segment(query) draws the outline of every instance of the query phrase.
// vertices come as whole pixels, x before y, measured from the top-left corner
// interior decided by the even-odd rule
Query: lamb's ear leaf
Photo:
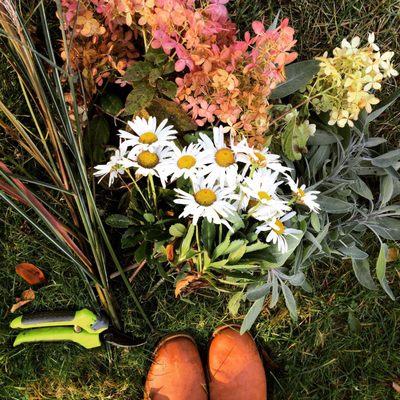
[[[368,259],[362,259],[364,260],[356,259],[352,259],[352,264],[355,275],[360,284],[365,287],[371,290],[376,290],[377,288],[376,284],[375,283],[372,278],[370,270],[369,261]]]
[[[277,28],[279,20],[279,15],[280,17],[281,10],[278,10],[278,12],[275,17],[273,22],[272,23],[268,28],[268,30],[275,30]]]
[[[282,291],[285,301],[285,303],[289,311],[291,317],[294,322],[297,322],[298,318],[297,308],[296,301],[294,297],[292,292],[288,286],[282,283],[281,286]]]
[[[376,274],[379,281],[382,287],[390,298],[393,300],[395,300],[394,294],[393,293],[389,286],[385,275],[386,271],[386,262],[387,250],[388,248],[386,244],[382,243],[381,246],[376,265]]]
[[[265,296],[264,296],[253,303],[246,315],[241,326],[240,333],[241,335],[250,330],[252,326],[261,312],[262,311],[265,299]]]
[[[398,89],[390,96],[381,102],[379,104],[371,113],[367,115],[365,119],[365,123],[363,128],[365,131],[365,129],[371,122],[377,118],[400,97],[400,89]]]
[[[306,86],[309,81],[318,73],[319,69],[319,62],[316,60],[308,60],[306,61],[302,61],[291,64],[285,67],[286,76],[286,80],[275,88],[272,92],[270,96],[272,100],[283,98],[292,94],[302,88]]]

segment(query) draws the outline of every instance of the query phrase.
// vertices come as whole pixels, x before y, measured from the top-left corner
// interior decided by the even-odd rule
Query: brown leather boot
[[[145,385],[145,400],[207,400],[207,389],[204,371],[196,345],[193,339],[189,335],[181,334],[178,334],[169,336],[162,340],[156,349],[153,363],[150,368]]]
[[[255,343],[250,334],[240,335],[239,331],[240,327],[234,326],[225,326],[218,329],[214,332],[212,341],[210,345],[208,359],[209,386],[210,396],[210,400],[267,400],[267,394],[266,377],[264,367]]]

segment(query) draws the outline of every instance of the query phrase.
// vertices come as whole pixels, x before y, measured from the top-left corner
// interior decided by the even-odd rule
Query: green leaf
[[[177,237],[182,237],[184,236],[186,232],[186,226],[180,223],[178,223],[173,225],[169,228],[169,234],[174,237],[179,238]]]
[[[371,122],[377,118],[400,97],[400,89],[399,89],[386,99],[381,102],[378,107],[373,110],[370,114],[368,114],[365,121],[364,130],[365,132],[365,127],[367,127]]]
[[[323,195],[319,195],[318,198],[318,202],[320,206],[322,211],[332,214],[341,214],[349,212],[353,209],[353,205],[347,202],[340,199]]]
[[[354,260],[363,260],[368,258],[368,254],[357,247],[353,244],[349,246],[342,246],[338,247],[338,250],[343,254],[353,259]]]
[[[226,252],[226,250],[229,246],[230,242],[230,236],[231,235],[227,234],[223,241],[215,248],[213,255],[213,259],[216,259]]]
[[[138,263],[139,263],[145,259],[149,254],[148,253],[150,248],[149,243],[145,241],[138,247],[134,254],[135,261]]]
[[[319,69],[319,62],[316,60],[309,60],[290,64],[285,68],[286,76],[286,81],[276,87],[272,92],[269,99],[279,99],[287,96],[293,93],[306,86],[309,81],[318,73]]]
[[[108,216],[105,221],[108,225],[114,228],[128,228],[131,224],[132,226],[133,222],[131,218],[127,216],[119,214],[115,214]]]
[[[228,308],[229,312],[232,316],[236,316],[238,313],[240,305],[241,302],[244,297],[244,293],[242,292],[238,292],[231,296],[231,297],[228,303]]]
[[[155,94],[155,88],[151,86],[146,82],[138,82],[134,84],[133,89],[129,94],[126,100],[125,107],[124,115],[131,115],[135,114],[145,107],[149,106]]]
[[[326,131],[319,129],[317,129],[313,136],[312,135],[309,139],[309,144],[312,145],[317,145],[319,146],[324,145],[328,145],[332,144],[337,143],[342,140],[343,140],[343,138]]]
[[[390,217],[381,217],[379,218],[371,219],[363,223],[365,225],[381,238],[388,240],[400,240],[400,222],[398,219]]]
[[[266,297],[269,293],[271,289],[272,285],[270,282],[268,282],[260,286],[252,286],[248,288],[246,295],[248,300],[252,301],[256,301],[262,297]]]
[[[175,126],[178,131],[184,132],[196,130],[197,126],[196,125],[191,118],[181,107],[181,106],[170,100],[158,98],[155,98],[152,102],[147,108],[148,112],[159,120],[161,121],[167,118],[171,124]]]
[[[161,94],[171,99],[175,99],[177,91],[177,86],[174,82],[161,79],[157,81],[157,88]]]
[[[388,152],[372,159],[371,160],[372,165],[383,168],[389,167],[391,166],[400,160],[400,149],[396,149]]]
[[[286,307],[288,308],[291,317],[294,322],[297,322],[298,318],[297,308],[296,301],[289,287],[283,283],[281,285],[282,292],[285,300]]]
[[[241,335],[250,330],[252,326],[261,312],[263,308],[265,297],[263,297],[255,301],[247,313],[245,317],[241,326],[240,333]]]
[[[375,147],[382,144],[387,142],[387,139],[380,137],[372,137],[365,141],[365,142],[364,146],[368,148]]]
[[[157,80],[159,80],[162,74],[162,71],[158,68],[153,68],[150,72],[149,77],[148,75],[148,80],[151,86],[156,86],[157,82]]]
[[[355,333],[360,333],[361,329],[361,324],[358,318],[356,318],[353,311],[349,311],[348,318],[348,324],[351,331]]]
[[[154,223],[155,221],[155,216],[153,214],[149,213],[145,213],[143,214],[143,218],[144,218],[146,222],[150,223]]]
[[[320,172],[321,168],[326,162],[329,158],[331,151],[330,146],[325,145],[321,145],[313,155],[309,163],[309,167],[311,174],[314,178]]]
[[[142,239],[143,241],[143,236],[135,230],[135,235],[130,232],[131,227],[130,229],[126,230],[122,236],[121,241],[121,248],[124,249],[135,247]]]
[[[181,259],[185,257],[191,247],[191,245],[195,229],[195,225],[191,224],[188,229],[185,237],[182,242],[180,249],[180,257]]]
[[[310,219],[311,223],[311,224],[313,228],[317,233],[319,232],[321,227],[320,226],[320,222],[318,214],[312,211]]]
[[[110,134],[109,125],[106,119],[102,117],[97,116],[92,119],[89,124],[88,129],[84,137],[84,145],[85,151],[88,155],[90,159],[93,163],[99,163],[105,160],[105,145],[109,142],[110,138]]]
[[[168,57],[164,52],[162,49],[157,49],[149,48],[144,57],[146,61],[148,61],[152,64],[160,65],[165,63],[167,61]]]
[[[363,286],[371,290],[376,290],[377,288],[372,278],[368,259],[360,260],[358,260],[352,259],[352,264],[355,275],[359,283]]]
[[[387,175],[383,177],[381,177],[380,182],[381,202],[382,205],[386,205],[392,198],[393,195],[394,185],[393,179],[391,175]]]
[[[297,113],[294,112],[292,117],[289,120],[282,134],[281,138],[281,142],[284,153],[289,159],[293,161],[302,159],[302,154],[306,152],[306,145],[308,140],[312,133],[310,126],[306,122],[298,123],[297,118]]]
[[[254,243],[246,246],[246,254],[258,251],[263,250],[269,247],[269,245],[270,244],[259,241],[258,241]]]
[[[385,274],[386,276],[386,262],[387,250],[388,248],[386,244],[382,243],[381,246],[376,265],[376,274],[379,281],[382,287],[390,298],[393,300],[395,300],[394,294],[393,293],[389,286]]]
[[[243,244],[237,249],[233,251],[229,252],[229,254],[228,259],[229,263],[236,263],[241,260],[241,259],[246,252],[246,244]]]
[[[202,223],[201,227],[201,231],[202,241],[205,248],[208,252],[210,254],[211,254],[213,247],[216,233],[215,224],[211,223],[205,218],[204,217]]]
[[[229,254],[235,252],[240,249],[243,245],[246,245],[246,241],[238,239],[233,241],[232,241],[226,249],[222,254]]]
[[[138,61],[128,67],[123,77],[124,80],[130,82],[137,82],[142,81],[149,76],[149,75],[151,71],[154,67],[152,63],[145,61]]]
[[[354,183],[350,185],[350,189],[352,190],[359,195],[367,199],[372,201],[373,199],[373,194],[369,187],[368,186],[361,178],[357,177],[354,179]]]
[[[123,107],[123,103],[120,97],[114,94],[106,94],[101,97],[100,103],[102,110],[109,114],[113,115],[117,115],[122,109]]]

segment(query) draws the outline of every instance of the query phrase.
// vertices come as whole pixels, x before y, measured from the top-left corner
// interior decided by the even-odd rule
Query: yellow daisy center
[[[146,168],[154,168],[159,162],[159,158],[157,154],[149,151],[142,151],[137,157],[137,161],[140,166]]]
[[[194,197],[197,203],[203,206],[211,206],[217,199],[216,195],[214,191],[210,189],[202,189],[200,190],[194,194]]]
[[[183,169],[189,169],[193,167],[196,163],[196,158],[191,155],[184,155],[178,159],[177,164],[178,168]]]
[[[268,201],[272,199],[272,198],[267,192],[263,191],[259,191],[258,194],[259,199],[262,200],[266,200]]]
[[[143,144],[147,144],[149,145],[155,143],[158,139],[157,135],[155,133],[151,132],[144,132],[139,138],[139,142]]]
[[[256,154],[257,161],[261,164],[267,160],[267,157],[263,156],[265,155],[263,154],[258,151],[256,151],[255,156]]]
[[[285,230],[285,226],[284,225],[279,219],[275,220],[275,226],[279,227],[277,228],[272,228],[275,233],[279,235],[281,235],[283,234]]]
[[[305,193],[302,189],[298,188],[297,192],[297,196],[301,197],[301,198],[305,196]]]
[[[223,148],[218,150],[215,154],[215,160],[218,165],[222,167],[226,168],[233,164],[235,161],[234,153],[229,149],[227,148]]]

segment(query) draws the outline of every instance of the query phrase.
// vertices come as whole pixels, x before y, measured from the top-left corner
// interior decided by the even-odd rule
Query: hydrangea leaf
[[[147,108],[148,113],[158,118],[156,119],[160,121],[167,118],[172,125],[174,125],[177,130],[181,132],[186,132],[195,130],[197,127],[196,125],[187,113],[178,104],[173,101],[159,98],[155,98],[152,102]]]
[[[147,77],[148,77],[151,71],[154,67],[152,63],[145,61],[138,61],[133,64],[129,67],[127,69],[123,77],[124,80],[130,82],[138,82],[142,81]]]
[[[307,152],[306,145],[309,138],[314,132],[312,128],[307,121],[298,124],[297,113],[292,113],[292,116],[288,118],[288,121],[281,138],[282,147],[285,155],[292,161],[299,160],[302,158],[302,154]]]
[[[155,88],[151,86],[146,82],[136,82],[132,90],[129,94],[126,100],[125,107],[124,115],[131,115],[135,114],[141,110],[141,109],[146,107],[150,104],[154,97],[155,93]]]

